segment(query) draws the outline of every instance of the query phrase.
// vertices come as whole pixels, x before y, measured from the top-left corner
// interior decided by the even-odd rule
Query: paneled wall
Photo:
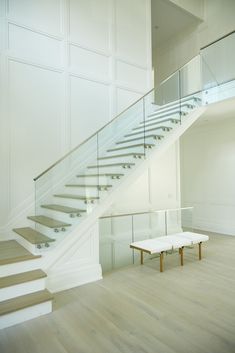
[[[215,116],[215,122],[211,122],[202,124],[197,127],[191,127],[181,139],[181,174],[182,206],[194,206],[194,228],[212,231],[220,233],[235,235],[235,189],[234,185],[235,175],[235,140],[234,138],[235,124],[234,114],[229,118],[216,121],[216,113]]]
[[[0,158],[1,162],[0,185],[1,190],[0,207],[0,235],[4,236],[13,226],[27,225],[25,217],[34,211],[34,185],[33,178],[44,170],[72,148],[81,142],[125,108],[153,87],[151,57],[151,12],[150,0],[0,0],[0,82],[1,86],[0,105]],[[144,196],[150,177],[143,176],[142,188]],[[114,209],[120,210],[123,204],[121,199]],[[175,185],[176,168],[172,176],[172,185]],[[148,205],[140,200],[139,208]],[[170,158],[169,165],[175,156],[174,152]],[[137,189],[133,189],[132,195],[136,195]],[[137,207],[133,198],[132,206]],[[135,188],[140,188],[139,183]]]

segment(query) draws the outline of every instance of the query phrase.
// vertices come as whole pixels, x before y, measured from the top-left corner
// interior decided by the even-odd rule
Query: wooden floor
[[[7,353],[177,353],[235,353],[235,237],[212,235],[210,241],[203,246],[203,260],[198,262],[196,250],[185,250],[185,266],[181,269],[177,255],[168,255],[165,260],[165,272],[159,273],[159,259],[150,260],[142,266],[138,265],[120,270],[106,275],[101,281],[59,293],[55,295],[54,312],[46,316],[0,331],[0,353]]]

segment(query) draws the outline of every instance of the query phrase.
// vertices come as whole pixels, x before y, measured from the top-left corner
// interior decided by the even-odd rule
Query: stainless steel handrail
[[[157,210],[152,210],[140,212],[126,213],[122,214],[110,215],[100,217],[99,219],[115,218],[128,216],[132,216],[145,214],[163,212],[183,210],[189,209],[193,209],[195,207],[184,207],[182,208],[165,209]]]

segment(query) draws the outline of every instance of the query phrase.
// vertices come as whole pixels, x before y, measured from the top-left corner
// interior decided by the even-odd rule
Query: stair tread
[[[4,288],[23,283],[33,281],[39,279],[44,278],[48,275],[45,272],[39,269],[36,270],[30,271],[29,271],[13,275],[0,278],[0,288]]]
[[[136,143],[138,144],[126,146],[113,148],[108,149],[107,152],[111,152],[115,151],[124,150],[129,148],[144,147],[142,148],[147,147],[153,147],[156,145],[153,143]]]
[[[96,184],[91,185],[87,184],[67,184],[64,186],[69,187],[82,187],[89,188],[89,187],[93,188],[104,187],[102,188],[107,187],[112,187],[112,185],[108,184],[107,185],[103,184],[98,185],[100,184],[98,184],[94,185]]]
[[[15,232],[31,243],[34,244],[39,244],[43,243],[52,242],[56,240],[51,238],[50,238],[43,234],[39,232],[34,229],[29,227],[24,227],[26,228],[16,228],[12,230]]]
[[[82,209],[75,208],[61,205],[55,204],[50,204],[46,205],[41,205],[42,208],[44,208],[61,212],[70,214],[75,213],[79,213],[86,212],[86,210]]]
[[[165,116],[165,113],[169,113],[166,115],[171,115],[175,114],[174,111],[180,112],[182,108],[191,108],[192,104],[185,102],[182,103],[178,102],[178,103],[170,107],[164,107],[157,109],[148,116],[159,115],[164,114]]]
[[[14,240],[9,240],[7,241],[1,241],[0,244],[0,265],[4,265],[25,261],[37,259],[41,257],[41,255],[34,255],[27,250],[16,241]]]
[[[47,290],[44,290],[40,291],[25,295],[21,296],[1,302],[0,303],[0,315],[4,315],[33,306],[39,304],[52,300],[53,298],[52,294]]]
[[[121,154],[109,156],[102,157],[98,158],[98,160],[102,160],[114,158],[119,158],[131,156],[142,156],[146,155],[143,153],[135,152],[131,152],[129,153]]]
[[[134,163],[112,163],[114,164],[99,165],[94,165],[86,167],[89,169],[96,168],[110,167],[119,166],[125,166],[127,165],[132,166],[136,164]]]
[[[162,130],[166,129],[170,130],[172,129],[171,127],[163,126],[158,126],[160,127],[156,127],[149,129],[144,129],[141,131],[130,133],[125,135],[125,137],[127,137],[135,135],[146,132],[157,130],[164,129]]]
[[[68,198],[82,200],[95,200],[100,198],[97,196],[91,197],[87,197],[82,195],[66,194],[56,194],[54,195],[55,197]]]
[[[50,228],[54,228],[67,227],[72,225],[70,224],[56,220],[52,218],[47,217],[43,215],[38,215],[40,216],[28,216],[27,218],[37,223],[41,224]]]
[[[153,119],[148,120],[150,121],[146,120],[145,122],[145,126],[142,122],[140,125],[142,125],[134,128],[133,129],[133,130],[137,130],[143,128],[144,126],[147,127],[157,124],[159,124],[163,122],[165,123],[166,122],[179,122],[182,120],[175,118],[169,118],[162,120],[159,121],[158,117]]]
[[[107,177],[118,176],[122,176],[125,174],[115,173],[106,173],[104,174],[91,174],[77,175],[77,177],[100,177],[100,176],[103,177],[101,176]]]
[[[157,106],[158,107],[157,112],[159,109],[159,111],[167,108],[173,106],[171,107],[179,105],[179,103],[184,104],[182,103],[188,102],[188,104],[192,104],[187,101],[191,101],[191,100],[195,102],[196,101],[200,101],[202,100],[198,97],[194,96],[189,96],[187,97],[182,98],[179,100],[167,103],[161,106],[157,105],[156,103],[152,103],[152,104]]]
[[[115,143],[117,144],[121,144],[134,141],[143,140],[147,138],[159,138],[159,139],[164,137],[163,135],[151,134],[147,135],[144,136],[146,137],[140,136],[142,137],[131,138],[133,139],[122,140]]]

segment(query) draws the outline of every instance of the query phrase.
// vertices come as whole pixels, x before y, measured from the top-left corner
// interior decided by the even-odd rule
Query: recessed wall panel
[[[9,52],[12,56],[31,61],[37,63],[45,64],[54,67],[60,67],[62,64],[62,42],[60,41],[24,28],[10,24],[9,25]]]
[[[153,162],[150,169],[150,192],[151,202],[152,206],[156,209],[162,208],[172,208],[177,207],[178,195],[178,185],[177,183],[178,179],[177,170],[178,172],[178,167],[177,163],[178,159],[177,148],[177,144],[173,144],[161,157],[162,158],[157,157],[156,163]]]
[[[13,208],[28,197],[33,191],[33,178],[39,174],[57,160],[61,155],[61,122],[63,111],[62,79],[61,74],[12,61],[9,64],[10,75],[9,80],[10,100],[9,102],[10,112],[11,136],[10,141],[10,181],[11,195],[10,193],[11,207]]]
[[[110,23],[111,19],[110,4],[110,0],[101,0],[97,1],[91,0],[70,0],[70,37],[71,41],[76,43],[81,44],[87,47],[99,49],[103,51],[108,51],[110,48]]]
[[[73,147],[84,141],[87,138],[108,122],[109,118],[109,86],[104,84],[72,76],[71,79],[71,142]]]
[[[110,80],[110,58],[104,55],[72,45],[70,47],[70,65],[71,71],[84,75],[90,76],[104,80]]]
[[[121,61],[117,61],[116,64],[116,79],[119,84],[126,85],[129,87],[133,87],[133,89],[138,89],[143,91],[143,92],[147,90],[147,70],[142,69],[132,65],[125,63]]]
[[[136,101],[142,96],[141,94],[127,90],[119,88],[117,88],[116,92],[117,110],[117,114],[121,112]]]
[[[61,5],[62,1],[60,0],[8,0],[8,14],[10,18],[20,23],[30,27],[35,28],[48,33],[56,35],[61,35]]]
[[[118,55],[140,65],[146,66],[147,48],[149,44],[148,42],[147,35],[148,28],[146,12],[147,12],[147,0],[117,0],[116,3],[116,50]]]

